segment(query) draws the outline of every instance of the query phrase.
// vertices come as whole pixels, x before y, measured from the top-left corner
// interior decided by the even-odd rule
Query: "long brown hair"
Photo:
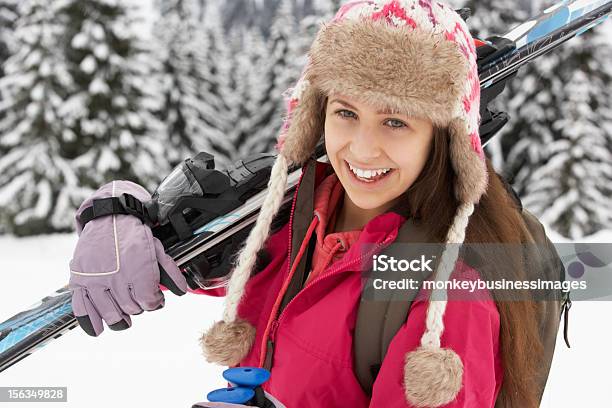
[[[500,344],[503,368],[503,384],[495,406],[535,408],[539,405],[537,370],[543,351],[537,320],[538,304],[533,301],[495,301],[500,315]],[[449,143],[449,135],[447,130],[434,127],[434,138],[429,160],[419,176],[399,201],[398,207],[408,211],[409,215],[423,220],[433,242],[445,242],[447,233],[452,223],[459,203],[455,197],[453,188],[456,177],[450,160]],[[481,243],[519,243],[533,242],[516,204],[493,167],[490,160],[486,157],[486,163],[489,176],[487,191],[481,198],[470,218],[464,243],[474,244]],[[478,270],[483,280],[505,279],[520,280],[526,277],[522,263],[516,259],[507,259],[493,265],[508,265],[503,268],[482,268]],[[492,292],[494,299],[499,299],[493,288]],[[494,262],[487,258],[486,263]]]

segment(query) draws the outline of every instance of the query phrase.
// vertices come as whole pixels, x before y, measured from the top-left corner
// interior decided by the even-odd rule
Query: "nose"
[[[376,134],[371,128],[362,127],[356,130],[349,146],[349,150],[354,159],[366,163],[370,161],[373,161],[380,157],[382,152],[381,150],[380,141]]]

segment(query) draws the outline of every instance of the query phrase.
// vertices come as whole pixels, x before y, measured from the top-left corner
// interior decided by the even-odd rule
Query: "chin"
[[[381,197],[378,195],[370,193],[370,194],[359,194],[356,196],[350,192],[347,193],[352,202],[358,207],[363,210],[374,210],[386,205],[390,200],[381,200]],[[370,197],[366,196],[369,195]]]

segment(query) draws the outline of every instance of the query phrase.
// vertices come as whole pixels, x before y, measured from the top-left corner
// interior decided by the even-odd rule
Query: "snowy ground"
[[[108,329],[98,338],[89,337],[77,328],[0,374],[0,386],[68,386],[68,402],[53,405],[74,408],[105,408],[109,406],[190,407],[193,402],[205,400],[206,392],[226,385],[220,374],[222,369],[206,363],[201,355],[197,341],[202,331],[220,316],[222,300],[194,294],[188,294],[180,298],[169,293],[164,309],[133,317],[133,328],[120,332],[114,332]],[[547,408],[580,407],[609,407],[612,403],[612,390],[609,378],[612,356],[608,349],[612,335],[611,315],[612,302],[575,302],[570,313],[570,342],[573,348],[567,349],[559,336],[552,370],[541,407]],[[0,236],[0,268],[2,279],[0,289],[0,322],[32,304],[54,290],[66,284],[69,276],[68,265],[76,239],[73,234],[21,239]],[[612,233],[600,233],[589,240],[600,242],[612,242]],[[40,406],[34,403],[19,403],[20,408]]]

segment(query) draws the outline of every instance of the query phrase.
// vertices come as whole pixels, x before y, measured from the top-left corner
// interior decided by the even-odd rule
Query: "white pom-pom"
[[[408,402],[417,407],[437,407],[449,403],[455,399],[462,386],[463,365],[459,356],[453,350],[442,348],[419,347],[415,350],[406,354],[404,370],[404,379],[405,395]]]
[[[213,363],[225,366],[234,366],[244,359],[250,350],[255,338],[256,329],[249,323],[243,319],[228,323],[221,321],[217,322],[201,337],[200,342],[207,361]]]

